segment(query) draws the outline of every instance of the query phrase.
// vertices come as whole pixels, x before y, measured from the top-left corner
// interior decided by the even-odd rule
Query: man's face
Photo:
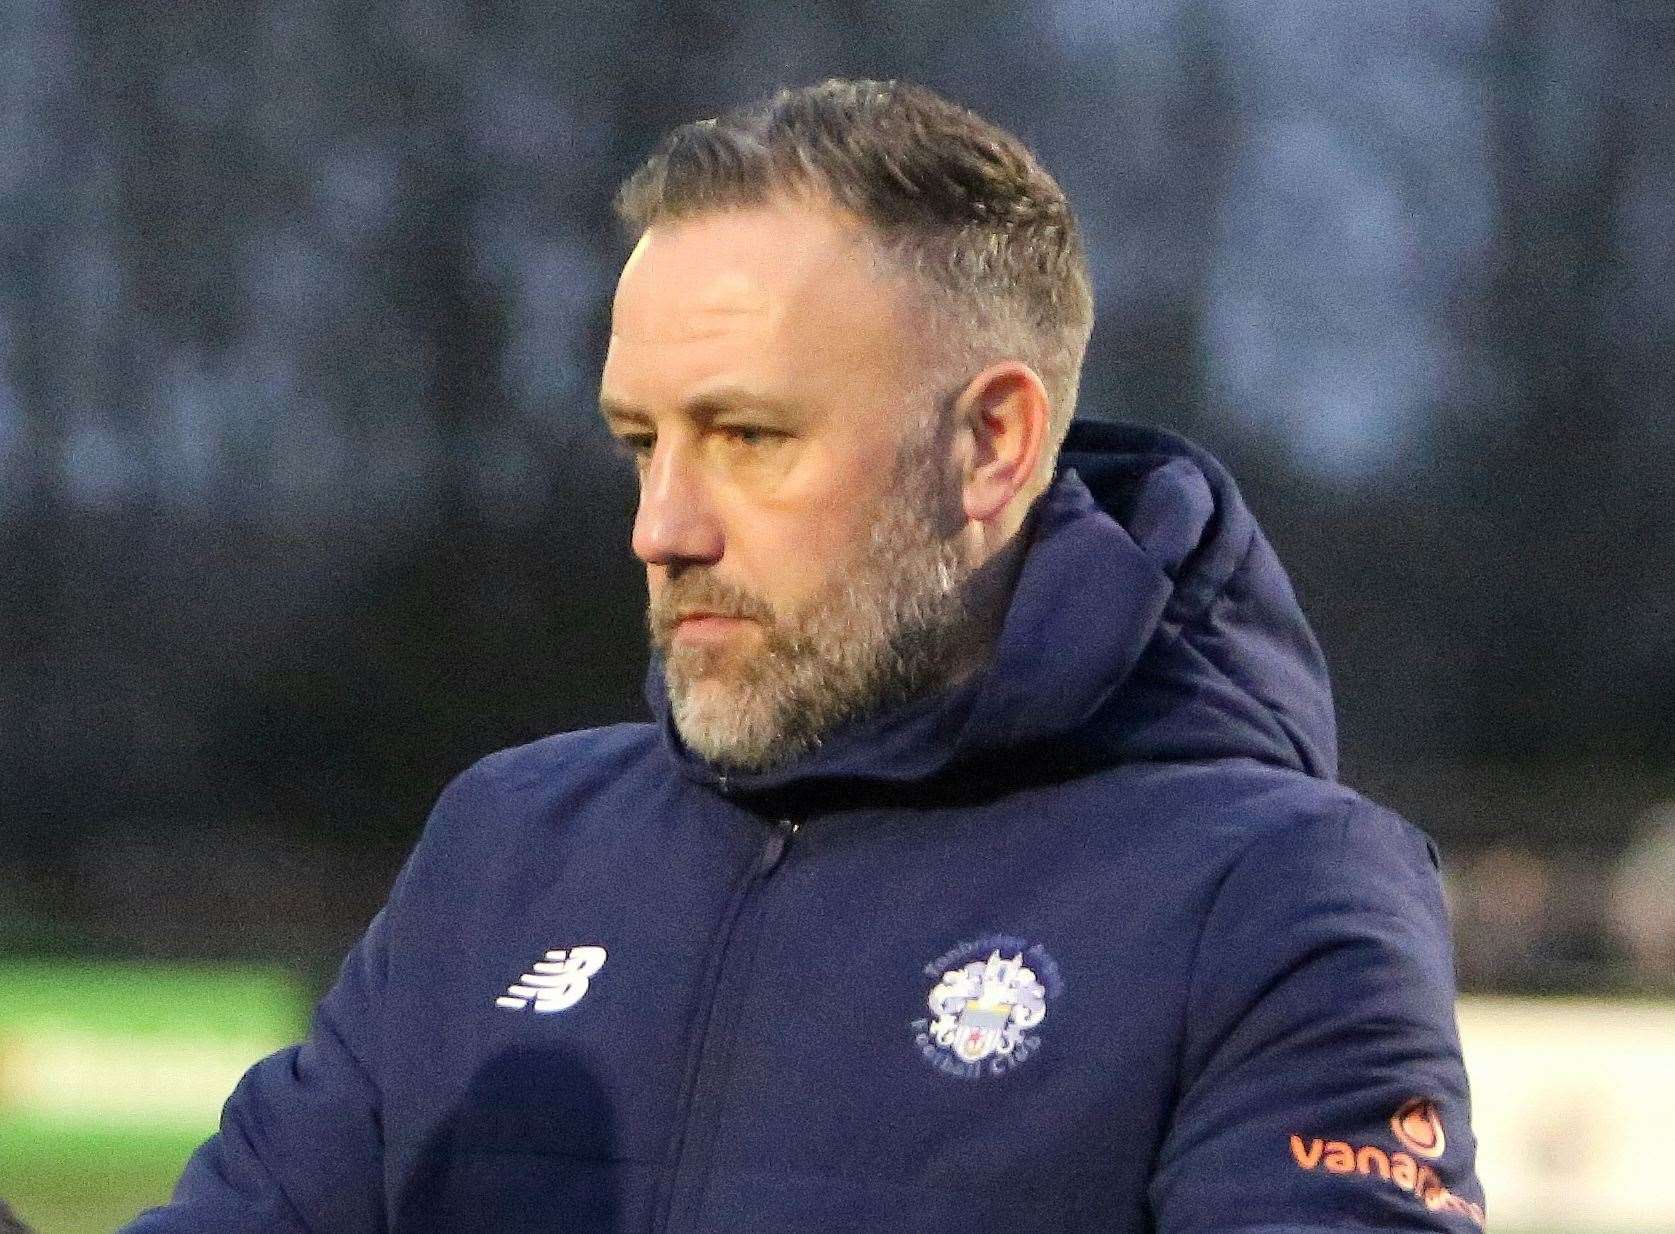
[[[924,348],[897,289],[874,277],[854,227],[824,209],[785,203],[706,215],[647,231],[619,281],[600,397],[608,425],[634,456],[641,489],[632,547],[647,568],[649,634],[663,658],[674,718],[688,746],[718,765],[757,769],[785,762],[842,722],[937,685],[963,644],[968,623],[958,586],[968,573],[956,538],[964,520],[947,425],[932,415]]]

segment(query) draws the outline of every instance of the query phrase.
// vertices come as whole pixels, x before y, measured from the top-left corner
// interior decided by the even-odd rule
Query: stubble
[[[871,528],[850,562],[838,563],[825,587],[799,611],[781,615],[761,598],[718,580],[707,567],[692,567],[671,576],[647,614],[652,644],[661,655],[673,719],[685,745],[716,767],[757,772],[790,763],[846,724],[925,694],[944,684],[970,652],[977,625],[963,594],[970,570],[959,550],[950,508],[958,502],[941,432],[920,432],[902,449]],[[751,650],[677,643],[672,636],[679,613],[696,608],[753,619],[762,631]]]

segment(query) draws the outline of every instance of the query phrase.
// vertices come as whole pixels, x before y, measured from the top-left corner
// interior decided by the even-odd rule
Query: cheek
[[[749,578],[747,584],[782,611],[794,611],[822,594],[856,557],[862,540],[869,534],[869,526],[848,521],[835,502],[805,517],[758,520],[734,539],[738,569]]]
[[[844,439],[813,444],[798,460],[792,472],[770,492],[748,491],[742,485],[717,502],[716,513],[723,521],[727,560],[720,567],[727,577],[755,591],[784,613],[818,600],[861,555],[872,533],[874,520],[891,497],[889,487],[895,477],[895,457],[888,442]]]

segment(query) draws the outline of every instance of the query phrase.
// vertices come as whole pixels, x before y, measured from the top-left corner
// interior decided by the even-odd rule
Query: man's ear
[[[962,428],[971,435],[973,446],[963,484],[962,496],[967,519],[987,524],[1000,517],[1035,478],[1047,441],[1050,407],[1045,387],[1036,372],[1021,361],[1003,361],[990,366],[973,378],[956,402],[955,413]]]

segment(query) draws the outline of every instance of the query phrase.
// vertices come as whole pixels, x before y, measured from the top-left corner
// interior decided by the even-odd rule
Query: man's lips
[[[695,610],[678,617],[675,627],[676,634],[684,638],[722,637],[752,620],[744,617],[699,610]]]

